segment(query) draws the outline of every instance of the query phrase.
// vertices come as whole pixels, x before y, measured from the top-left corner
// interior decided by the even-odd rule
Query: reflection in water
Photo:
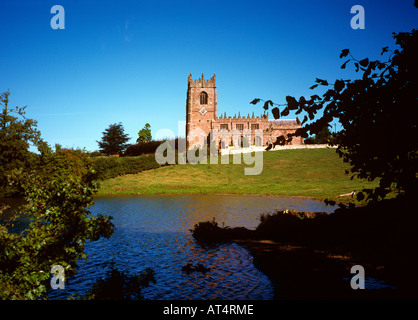
[[[113,261],[118,269],[127,271],[131,274],[140,273],[147,267],[151,267],[156,273],[156,283],[143,290],[143,294],[146,299],[162,300],[167,299],[252,299],[256,300],[273,298],[273,289],[268,278],[253,266],[252,257],[246,249],[234,243],[204,249],[195,242],[189,231],[198,222],[210,220],[214,217],[218,223],[231,227],[242,226],[255,229],[259,221],[259,214],[279,209],[293,209],[302,211],[323,211],[332,212],[333,208],[325,206],[322,202],[298,199],[270,197],[245,196],[178,195],[174,196],[158,195],[160,196],[146,196],[103,198],[96,199],[94,206],[90,208],[93,213],[102,213],[113,216],[116,230],[110,238],[86,244],[87,261],[80,261],[79,273],[70,281],[66,283],[65,290],[55,290],[50,293],[50,298],[65,298],[72,294],[79,295],[85,294],[97,278],[105,276],[107,264]],[[182,271],[182,267],[189,262],[194,265],[201,264],[211,270],[207,273],[195,272],[188,274]]]

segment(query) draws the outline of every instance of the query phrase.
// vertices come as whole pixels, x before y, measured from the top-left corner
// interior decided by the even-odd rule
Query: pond
[[[88,259],[80,262],[78,274],[67,283],[64,290],[52,290],[49,295],[51,299],[66,298],[72,295],[83,295],[93,284],[97,278],[104,277],[109,263],[114,262],[116,268],[133,274],[142,272],[148,266],[155,271],[157,282],[143,290],[144,298],[152,300],[209,300],[213,299],[224,300],[260,300],[273,298],[273,288],[270,280],[253,265],[253,258],[247,250],[235,243],[226,244],[213,248],[203,248],[195,242],[189,231],[196,223],[215,219],[219,224],[232,227],[242,226],[253,229],[257,226],[260,214],[280,209],[292,209],[302,211],[322,211],[331,212],[335,209],[321,202],[303,199],[257,196],[205,195],[149,195],[145,196],[130,196],[104,197],[95,199],[95,205],[90,208],[93,213],[102,213],[113,216],[116,229],[112,237],[87,244],[86,249]],[[194,265],[201,264],[211,270],[206,273],[196,272],[188,274],[181,270],[189,261]]]

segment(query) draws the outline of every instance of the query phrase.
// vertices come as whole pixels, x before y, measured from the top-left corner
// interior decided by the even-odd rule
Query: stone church
[[[191,73],[188,77],[188,85],[186,105],[186,132],[187,150],[196,146],[201,147],[208,143],[216,143],[216,147],[224,149],[233,146],[236,148],[255,146],[261,147],[275,142],[278,137],[282,136],[286,137],[290,133],[294,133],[301,125],[299,119],[291,119],[269,120],[267,114],[255,117],[254,114],[246,116],[236,115],[227,117],[226,113],[218,118],[217,111],[217,102],[216,79],[215,73],[210,79],[205,80],[203,74],[201,78],[193,80]],[[294,136],[292,140],[284,143],[296,145],[304,144],[302,136]]]

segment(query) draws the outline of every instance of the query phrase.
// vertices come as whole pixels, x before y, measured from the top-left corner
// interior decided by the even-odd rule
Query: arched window
[[[202,92],[200,95],[200,104],[207,104],[208,98],[208,96],[206,92]]]
[[[262,140],[260,136],[255,136],[255,145],[258,146],[262,146]]]

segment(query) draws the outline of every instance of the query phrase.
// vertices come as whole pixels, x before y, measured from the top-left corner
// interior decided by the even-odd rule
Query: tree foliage
[[[60,265],[64,267],[66,278],[70,277],[76,272],[78,259],[87,258],[84,250],[86,241],[94,241],[102,237],[108,237],[113,233],[114,228],[110,217],[100,214],[92,215],[88,208],[93,202],[93,194],[97,191],[98,185],[95,173],[85,161],[79,158],[80,152],[67,150],[44,154],[46,166],[43,175],[36,171],[28,174],[21,169],[14,169],[8,179],[14,184],[18,184],[24,191],[26,203],[13,218],[0,226],[0,246],[1,250],[0,261],[1,270],[0,275],[0,297],[4,299],[35,299],[46,293],[49,288],[50,272],[52,265]],[[31,220],[28,227],[19,233],[13,233],[8,231],[14,220],[23,215]]]
[[[10,92],[5,92],[0,97],[0,103],[2,110],[0,117],[0,193],[4,195],[16,195],[21,191],[8,185],[7,176],[13,169],[20,168],[32,168],[33,154],[28,150],[31,144],[35,146],[42,152],[45,145],[41,138],[40,132],[37,129],[37,121],[26,118],[25,113],[26,107],[19,107],[9,108],[9,100]]]
[[[359,60],[353,57],[348,49],[343,49],[339,57],[347,59],[340,68],[344,69],[352,64],[360,75],[358,79],[352,80],[337,79],[333,83],[326,80],[316,78],[315,84],[311,87],[324,86],[329,88],[321,97],[315,94],[308,99],[302,96],[298,99],[291,96],[286,96],[286,104],[264,103],[264,109],[275,104],[277,109],[283,107],[281,112],[275,111],[275,117],[285,116],[291,111],[305,115],[302,122],[305,126],[289,136],[300,135],[305,138],[318,133],[335,119],[343,126],[336,138],[337,152],[351,167],[352,176],[372,180],[379,179],[379,186],[374,189],[365,189],[357,195],[362,199],[366,193],[369,199],[376,200],[383,199],[392,188],[403,194],[412,195],[417,194],[418,188],[417,179],[418,145],[417,119],[418,65],[418,32],[412,29],[412,32],[403,32],[392,35],[400,48],[392,51],[386,46],[380,54],[387,56],[386,61],[363,59]],[[324,113],[316,119],[314,118],[320,110]],[[255,104],[264,100],[254,99],[251,103]]]
[[[8,105],[9,92],[1,96],[3,109],[1,119],[1,140],[2,152],[1,156],[3,184],[5,179],[14,188],[21,191],[25,200],[24,205],[7,219],[0,215],[0,299],[37,299],[47,293],[50,287],[51,269],[52,265],[61,265],[64,269],[66,279],[75,273],[79,259],[87,257],[84,251],[86,241],[94,241],[102,237],[109,237],[114,229],[110,217],[100,214],[92,215],[88,209],[93,203],[93,194],[97,191],[98,185],[96,174],[87,155],[80,150],[63,149],[57,145],[55,152],[41,139],[34,120],[24,118],[24,108],[14,108],[16,115],[12,115]],[[22,231],[14,229],[14,223],[21,220],[28,221]],[[29,152],[29,141],[36,145],[40,153],[35,155]]]
[[[112,155],[117,154],[121,155],[126,149],[130,145],[126,143],[130,140],[129,135],[124,132],[124,128],[122,123],[115,123],[108,126],[102,134],[103,134],[101,141],[97,141],[101,152],[107,155]]]
[[[151,131],[151,127],[149,123],[146,123],[143,129],[141,129],[138,133],[137,143],[146,143],[150,142],[152,138]]]
[[[325,127],[312,137],[309,137],[304,140],[305,144],[332,144],[336,143],[334,138],[335,134],[330,132],[329,128],[330,127],[326,126]]]

